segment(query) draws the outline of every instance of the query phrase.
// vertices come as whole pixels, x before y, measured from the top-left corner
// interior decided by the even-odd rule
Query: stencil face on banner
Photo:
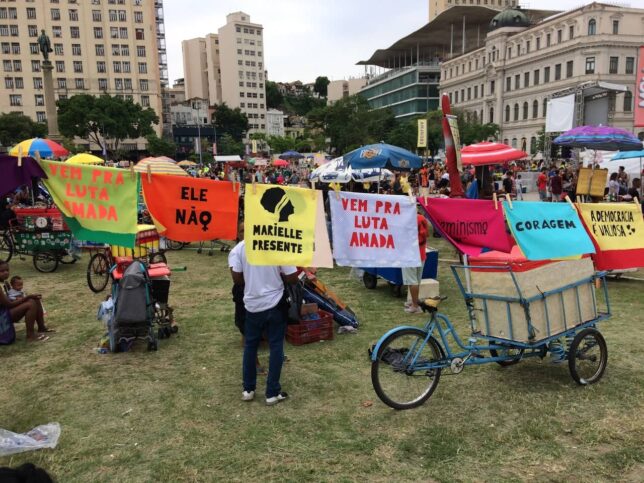
[[[416,205],[406,196],[389,196],[342,192],[338,198],[332,193],[329,197],[332,217],[333,249],[335,259],[339,265],[371,267],[416,267],[421,265],[418,243],[418,230],[416,220]]]
[[[257,185],[246,190],[245,199],[245,234],[247,258],[249,263],[257,265],[292,265],[309,266],[313,258],[317,195],[313,190],[265,185]]]
[[[591,253],[595,253],[595,249],[575,209],[567,203],[515,202],[512,208],[505,202],[503,203],[505,214],[515,239],[528,260],[542,260],[555,259]]]

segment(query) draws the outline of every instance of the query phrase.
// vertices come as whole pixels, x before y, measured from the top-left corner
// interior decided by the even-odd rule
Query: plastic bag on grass
[[[4,456],[44,448],[53,448],[56,446],[61,430],[59,423],[51,423],[43,425],[37,426],[27,433],[16,433],[0,428],[0,456]]]

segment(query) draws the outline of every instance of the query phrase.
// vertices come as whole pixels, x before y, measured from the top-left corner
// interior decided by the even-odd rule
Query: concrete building
[[[638,49],[644,37],[644,10],[594,3],[536,21],[531,20],[522,10],[507,10],[495,16],[481,46],[442,62],[440,91],[449,94],[453,106],[466,111],[483,122],[494,122],[501,127],[501,139],[506,143],[534,154],[538,133],[545,125],[547,100],[561,92],[574,92],[584,86],[589,88],[578,94],[578,103],[589,100],[594,96],[607,95],[608,124],[633,130],[633,97]],[[627,86],[628,92],[601,92],[595,88],[602,83]],[[583,122],[583,109],[576,114],[578,123]],[[644,129],[639,129],[638,134],[644,137]]]
[[[47,0],[17,0],[8,2],[0,2],[0,47],[3,78],[0,84],[0,112],[20,112],[39,122],[45,122],[44,91],[41,63],[42,58],[37,41],[42,28],[50,38],[52,49],[50,59],[54,67],[54,87],[56,99],[63,99],[78,94],[99,95],[105,93],[131,99],[145,107],[152,107],[159,117],[163,119],[163,105],[162,90],[167,84],[167,64],[164,26],[163,1],[123,0],[98,0],[55,2]],[[132,140],[122,144],[123,149],[144,149],[146,140]],[[163,126],[161,122],[156,129],[160,135]],[[98,146],[87,146],[94,149]]]
[[[252,23],[249,15],[243,12],[236,12],[228,15],[226,24],[218,30],[218,34],[210,34],[205,37],[188,40],[182,42],[186,93],[187,98],[199,97],[209,100],[210,106],[224,102],[231,108],[240,108],[248,117],[250,126],[247,136],[255,132],[266,132],[265,70],[263,48],[263,27],[259,24]]]
[[[330,104],[339,100],[350,96],[356,94],[366,85],[367,81],[366,76],[361,78],[351,78],[347,80],[336,80],[330,82],[327,88],[327,103]]]
[[[515,0],[429,0],[429,19],[430,21],[449,8],[456,6],[486,6],[494,9],[501,10],[508,7],[516,7],[519,5],[519,1]]]
[[[269,109],[266,113],[266,134],[269,136],[274,136],[285,137],[284,112],[276,109]]]
[[[222,92],[220,59],[219,36],[215,34],[209,34],[204,37],[191,39],[182,41],[184,75],[185,97],[189,99],[194,98],[207,99],[211,106],[222,102]]]
[[[185,101],[186,99],[185,87],[185,83],[183,78],[175,80],[172,87],[167,89],[169,99],[171,105],[181,103]]]

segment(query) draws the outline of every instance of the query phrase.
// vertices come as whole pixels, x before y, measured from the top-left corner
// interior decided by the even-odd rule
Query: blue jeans
[[[256,387],[257,372],[256,361],[258,348],[263,332],[266,331],[270,350],[269,367],[267,378],[266,393],[267,398],[276,396],[281,392],[280,377],[284,356],[283,346],[286,328],[286,320],[282,309],[275,307],[268,310],[256,313],[246,312],[244,332],[245,339],[243,359],[243,387],[245,391],[254,391]]]

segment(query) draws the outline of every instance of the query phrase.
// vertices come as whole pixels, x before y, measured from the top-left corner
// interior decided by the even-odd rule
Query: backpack
[[[285,283],[284,294],[282,300],[283,309],[285,313],[287,324],[298,324],[300,320],[300,313],[303,302],[303,288],[300,282],[293,284],[289,284]]]
[[[149,288],[150,282],[144,265],[139,262],[133,262],[125,271],[122,278],[118,284],[118,293],[115,299],[115,315],[114,320],[118,323],[138,323],[148,321],[148,307],[150,303]]]
[[[12,344],[15,340],[16,337],[15,328],[11,318],[10,310],[5,307],[0,307],[0,345],[8,345]]]

